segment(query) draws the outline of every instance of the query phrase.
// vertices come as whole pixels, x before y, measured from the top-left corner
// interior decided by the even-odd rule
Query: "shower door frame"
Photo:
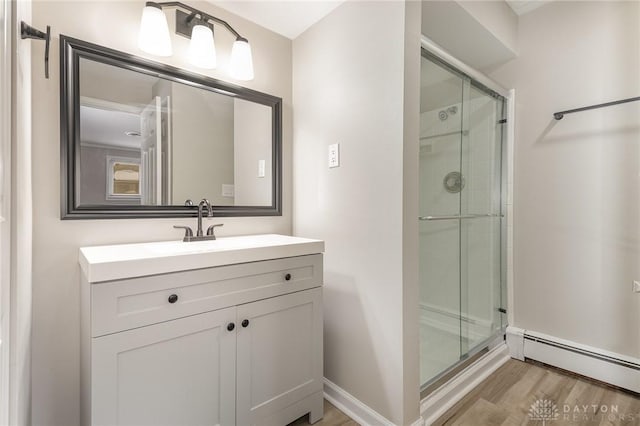
[[[506,121],[501,130],[501,177],[500,182],[501,190],[500,210],[502,217],[500,229],[500,276],[501,300],[500,307],[506,309],[506,313],[500,316],[501,320],[500,329],[483,342],[477,345],[461,356],[457,362],[439,374],[420,384],[420,400],[424,399],[459,373],[467,368],[493,348],[505,344],[505,332],[508,325],[513,322],[512,305],[512,282],[507,266],[509,261],[512,257],[511,248],[508,243],[510,235],[508,233],[510,229],[509,224],[512,220],[508,207],[508,201],[511,195],[508,183],[513,181],[512,171],[514,126],[513,121],[514,103],[514,91],[504,89],[483,74],[470,67],[445,51],[426,37],[422,36],[421,41],[421,57],[434,61],[450,70],[471,80],[471,84],[493,96],[497,95],[503,99],[503,117]]]

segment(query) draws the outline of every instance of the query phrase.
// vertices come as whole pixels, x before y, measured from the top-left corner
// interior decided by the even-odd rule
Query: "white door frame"
[[[10,212],[11,247],[9,268],[3,268],[3,272],[7,270],[10,274],[10,317],[9,321],[10,345],[8,404],[9,424],[19,426],[30,424],[31,410],[31,343],[32,309],[32,173],[31,167],[32,127],[32,69],[31,52],[32,40],[20,38],[20,22],[32,23],[32,0],[8,0],[11,4],[11,53],[13,74],[11,78],[11,165],[11,198],[5,201],[5,210]]]
[[[10,390],[10,365],[11,353],[10,349],[11,317],[10,304],[11,296],[10,268],[11,260],[11,224],[10,220],[11,180],[11,144],[12,110],[11,82],[12,76],[12,0],[1,0],[0,5],[0,424],[9,424]]]

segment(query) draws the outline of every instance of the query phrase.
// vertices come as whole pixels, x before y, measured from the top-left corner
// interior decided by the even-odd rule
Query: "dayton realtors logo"
[[[557,420],[559,416],[559,412],[557,407],[555,403],[551,400],[541,399],[534,402],[531,406],[529,410],[529,417],[533,420],[542,421],[543,426],[549,421]]]
[[[557,420],[582,424],[591,423],[599,423],[603,421],[616,422],[637,422],[640,418],[640,413],[620,413],[617,405],[589,404],[564,404],[559,408],[553,400],[549,399],[538,399],[529,407],[529,418],[534,421],[542,421],[543,426],[550,422]]]

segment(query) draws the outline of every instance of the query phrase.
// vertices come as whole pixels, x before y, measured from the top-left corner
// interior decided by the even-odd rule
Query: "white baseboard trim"
[[[526,330],[517,331],[513,335],[512,342],[514,346],[520,345],[520,348],[514,348],[515,353],[521,353],[523,358],[531,359],[585,376],[636,392],[640,392],[640,359],[622,355],[537,332]],[[522,338],[516,336],[521,332]],[[506,335],[509,339],[509,328]]]
[[[421,402],[420,413],[426,425],[430,425],[491,374],[510,359],[508,346],[503,343],[491,350],[485,355],[462,371],[447,383],[435,391]]]
[[[418,417],[420,418],[418,419],[409,426],[425,426],[425,422],[423,418],[422,417]]]
[[[365,426],[395,426],[390,421],[334,383],[324,377],[324,397],[332,404],[348,416],[359,424]]]
[[[524,334],[525,330],[519,328],[508,326],[506,329],[506,340],[509,350],[511,358],[519,360],[524,361]]]

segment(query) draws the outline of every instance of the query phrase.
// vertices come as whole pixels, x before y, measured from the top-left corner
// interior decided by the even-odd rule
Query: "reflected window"
[[[107,184],[108,182],[107,195],[107,199],[114,199],[129,198],[140,199],[140,162],[134,159],[127,158],[109,157],[107,159]]]

